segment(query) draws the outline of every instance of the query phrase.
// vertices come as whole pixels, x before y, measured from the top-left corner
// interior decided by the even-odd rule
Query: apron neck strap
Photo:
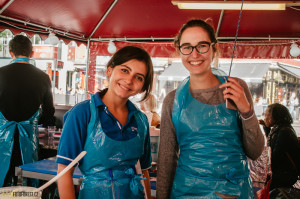
[[[21,62],[25,62],[30,63],[30,59],[28,58],[17,58],[13,60],[12,59],[11,63]]]

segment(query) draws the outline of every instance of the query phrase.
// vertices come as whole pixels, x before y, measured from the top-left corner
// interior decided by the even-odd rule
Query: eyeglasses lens
[[[184,55],[188,55],[192,53],[194,49],[195,48],[197,52],[202,54],[208,52],[209,48],[210,48],[210,44],[206,43],[201,43],[196,46],[180,46],[180,48],[179,48],[181,53]]]

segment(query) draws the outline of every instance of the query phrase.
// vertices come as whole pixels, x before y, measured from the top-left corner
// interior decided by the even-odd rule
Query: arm
[[[294,162],[295,163],[299,156],[298,147],[298,143],[297,138],[293,131],[289,128],[287,127],[283,127],[277,130],[276,131],[276,135],[274,135],[271,142],[272,144],[271,148],[272,152],[272,156],[271,154],[272,160],[273,168],[279,169],[286,168],[294,168],[291,162],[286,155],[287,151],[292,158]]]
[[[266,127],[265,124],[264,120],[260,119],[259,122],[260,126],[261,124],[265,133],[265,135],[267,138],[269,134],[271,130],[271,128],[270,127]]]
[[[174,177],[177,166],[179,151],[179,149],[176,137],[176,132],[174,126],[172,122],[172,113],[175,91],[169,93],[164,100],[163,104],[161,122],[160,137],[160,141],[158,159],[157,185],[157,199],[162,199],[169,198],[171,191]]]
[[[75,193],[73,181],[73,173],[75,168],[74,167],[67,172],[60,178],[58,179],[57,183],[58,185],[59,195],[61,199],[75,199]],[[67,165],[59,164],[58,165],[58,173],[60,173],[63,169],[67,167]]]
[[[148,124],[147,125],[147,133],[146,138],[144,144],[144,153],[140,158],[137,165],[136,164],[137,173],[144,173],[143,174],[145,178],[146,176],[146,180],[143,181],[144,186],[145,190],[145,194],[146,194],[148,199],[151,199],[151,189],[150,178],[149,174],[148,169],[151,168],[152,157],[151,156],[151,148],[150,135],[149,124]],[[143,114],[145,118],[144,119],[147,123],[147,118],[145,114]],[[142,168],[142,172],[141,171]]]
[[[153,112],[151,126],[153,126],[157,127],[160,123],[160,116],[155,112]]]
[[[151,189],[150,182],[150,178],[148,170],[143,170],[144,177],[148,178],[145,180],[144,179],[146,194],[148,199],[151,199]]]
[[[46,75],[47,77],[47,83],[44,96],[43,95],[43,99],[41,107],[41,111],[40,115],[39,124],[51,124],[52,122],[55,111],[55,108],[53,104],[53,98],[51,88],[51,83],[48,75]]]
[[[245,94],[253,112],[250,116],[246,115],[249,117],[245,117],[244,118],[245,114],[241,113],[243,132],[243,144],[246,155],[250,158],[254,160],[258,158],[262,153],[264,149],[265,141],[265,137],[261,131],[260,127],[259,126],[258,120],[256,116],[254,111],[254,107],[250,91],[247,85],[244,81],[240,80],[239,79],[239,83],[243,86]]]
[[[229,77],[229,82],[221,85],[220,88],[225,87],[231,87],[224,90],[224,95],[225,99],[229,98],[233,100],[237,106],[241,116],[242,120],[242,128],[243,134],[242,139],[245,152],[248,157],[254,160],[258,158],[261,154],[264,148],[265,140],[258,123],[258,121],[253,109],[253,103],[250,91],[247,85],[243,80],[236,78]],[[228,92],[233,93],[231,96]]]
[[[88,110],[89,105],[89,101],[78,104],[65,114],[64,119],[64,125],[62,134],[59,143],[57,154],[58,172],[60,172],[76,158],[80,152],[82,152],[84,148],[85,140],[87,133],[87,126],[89,121],[90,115],[89,108]],[[75,198],[75,194],[73,182],[72,178],[74,170],[74,166],[73,168],[63,175],[59,181],[58,179],[58,186],[59,190],[60,198],[64,198],[69,199]]]

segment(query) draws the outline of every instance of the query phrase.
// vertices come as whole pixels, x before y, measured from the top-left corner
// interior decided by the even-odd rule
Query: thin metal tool
[[[242,0],[241,8],[238,21],[236,33],[234,45],[233,51],[232,55],[231,62],[229,70],[229,77],[231,73],[232,64],[234,56],[236,45],[238,35],[240,22],[242,13],[244,0]]]
[[[239,29],[242,16],[243,7],[244,3],[244,0],[242,0],[242,2],[239,18],[237,26],[236,31],[234,42],[232,54],[229,70],[228,77],[230,77],[232,64],[234,56],[235,49],[236,45],[237,37],[239,33]],[[238,110],[237,106],[236,105],[232,99],[226,99],[226,108],[234,110]],[[227,82],[226,78],[225,81]]]
[[[239,26],[240,24],[241,18],[243,7],[244,0],[242,0],[241,8],[238,21],[236,33],[234,45],[233,50],[230,66],[229,71],[229,75],[227,76],[230,76],[231,72],[232,65],[235,51],[237,39],[239,30]],[[233,101],[234,100],[228,99],[226,99],[226,108],[234,110],[237,110],[237,106],[236,105]]]

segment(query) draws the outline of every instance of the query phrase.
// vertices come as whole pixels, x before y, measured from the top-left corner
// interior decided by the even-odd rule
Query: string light
[[[293,57],[298,57],[300,54],[300,49],[296,43],[292,43],[290,50],[290,55]]]
[[[55,34],[51,32],[50,31],[49,38],[48,36],[51,45],[57,45],[59,42],[59,40],[57,36],[55,36]]]
[[[116,52],[117,50],[117,49],[113,41],[111,40],[110,39],[108,46],[107,51],[108,49],[108,52],[112,54]]]

